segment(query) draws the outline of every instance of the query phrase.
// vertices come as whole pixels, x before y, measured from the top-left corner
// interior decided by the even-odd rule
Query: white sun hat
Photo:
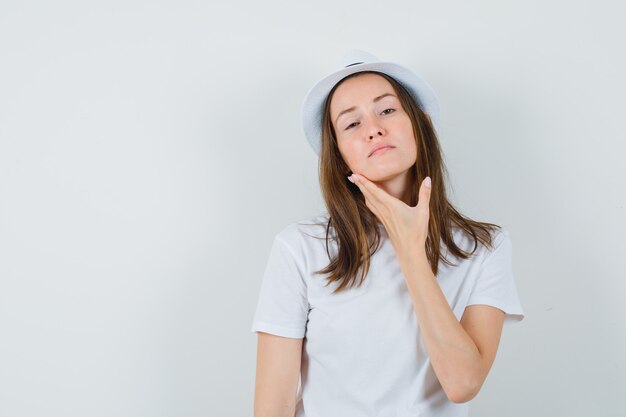
[[[342,57],[339,69],[323,78],[314,85],[306,95],[301,107],[301,116],[306,139],[319,157],[321,146],[321,137],[324,106],[328,95],[334,86],[345,77],[358,72],[369,71],[380,72],[390,76],[400,83],[412,96],[420,108],[429,115],[435,130],[438,130],[439,120],[439,104],[433,89],[426,81],[408,68],[392,62],[384,62],[367,52],[360,50],[350,50]]]

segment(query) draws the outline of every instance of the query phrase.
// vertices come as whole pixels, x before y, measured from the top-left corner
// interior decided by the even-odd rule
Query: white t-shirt
[[[325,240],[325,226],[315,226],[311,223],[326,224],[328,213],[299,222],[291,223],[275,236],[263,278],[251,332],[259,331],[290,338],[303,338],[300,387],[297,394],[296,417],[403,417],[468,416],[469,403],[456,404],[448,400],[435,374],[423,342],[411,298],[390,240],[381,223],[381,246],[373,256],[363,285],[332,295],[332,290],[340,284],[335,282],[325,287],[327,275],[312,273],[327,266],[329,262]],[[505,311],[505,323],[522,320],[524,316],[514,280],[512,265],[512,245],[507,231],[503,229],[495,234],[495,249],[488,251],[481,243],[474,256],[464,260],[448,255],[446,245],[441,242],[442,253],[457,266],[448,266],[440,260],[437,280],[456,317],[460,321],[466,305],[486,304]],[[455,228],[455,241],[462,249],[472,251],[473,241]],[[330,255],[336,255],[336,241],[329,240]]]

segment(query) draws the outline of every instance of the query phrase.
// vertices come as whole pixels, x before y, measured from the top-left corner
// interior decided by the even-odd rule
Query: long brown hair
[[[335,281],[341,281],[334,293],[356,285],[357,275],[361,271],[358,284],[362,284],[369,269],[371,256],[377,251],[380,243],[379,221],[366,205],[364,197],[358,187],[346,178],[352,173],[340,154],[330,116],[330,102],[337,87],[346,79],[365,73],[375,73],[387,79],[391,84],[411,121],[418,151],[416,162],[410,170],[410,205],[415,206],[418,200],[419,186],[426,176],[430,176],[432,182],[428,236],[425,245],[426,254],[433,273],[437,276],[439,259],[449,265],[454,265],[441,254],[440,239],[447,246],[448,252],[462,259],[467,259],[476,251],[479,241],[491,248],[492,244],[491,231],[501,227],[495,224],[475,221],[461,214],[447,199],[445,181],[448,175],[434,128],[429,117],[422,111],[408,91],[393,78],[383,73],[368,71],[349,75],[336,84],[326,99],[322,124],[322,140],[319,161],[319,173],[321,190],[329,215],[326,226],[326,249],[331,262],[316,274],[329,274],[327,285]],[[463,251],[454,241],[452,229],[456,225],[475,240],[472,252]],[[337,254],[331,258],[328,250],[329,232],[332,226],[334,233],[333,239],[337,239]]]

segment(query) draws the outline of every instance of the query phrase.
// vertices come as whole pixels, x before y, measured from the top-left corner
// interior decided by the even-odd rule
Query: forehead
[[[330,110],[331,114],[337,113],[343,109],[356,105],[370,103],[376,97],[387,92],[395,94],[393,87],[390,82],[381,75],[370,73],[363,73],[347,79],[343,81],[335,90],[330,102]]]

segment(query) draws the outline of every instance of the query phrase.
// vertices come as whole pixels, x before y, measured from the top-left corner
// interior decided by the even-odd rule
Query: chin
[[[369,180],[375,182],[384,182],[393,180],[398,177],[402,175],[404,173],[401,171],[400,171],[393,173],[389,173],[376,175],[368,176]]]
[[[391,169],[393,168],[375,170],[371,170],[370,172],[365,171],[364,174],[369,180],[376,182],[388,181],[393,179],[399,176],[406,175],[410,167],[402,169],[400,168]]]

